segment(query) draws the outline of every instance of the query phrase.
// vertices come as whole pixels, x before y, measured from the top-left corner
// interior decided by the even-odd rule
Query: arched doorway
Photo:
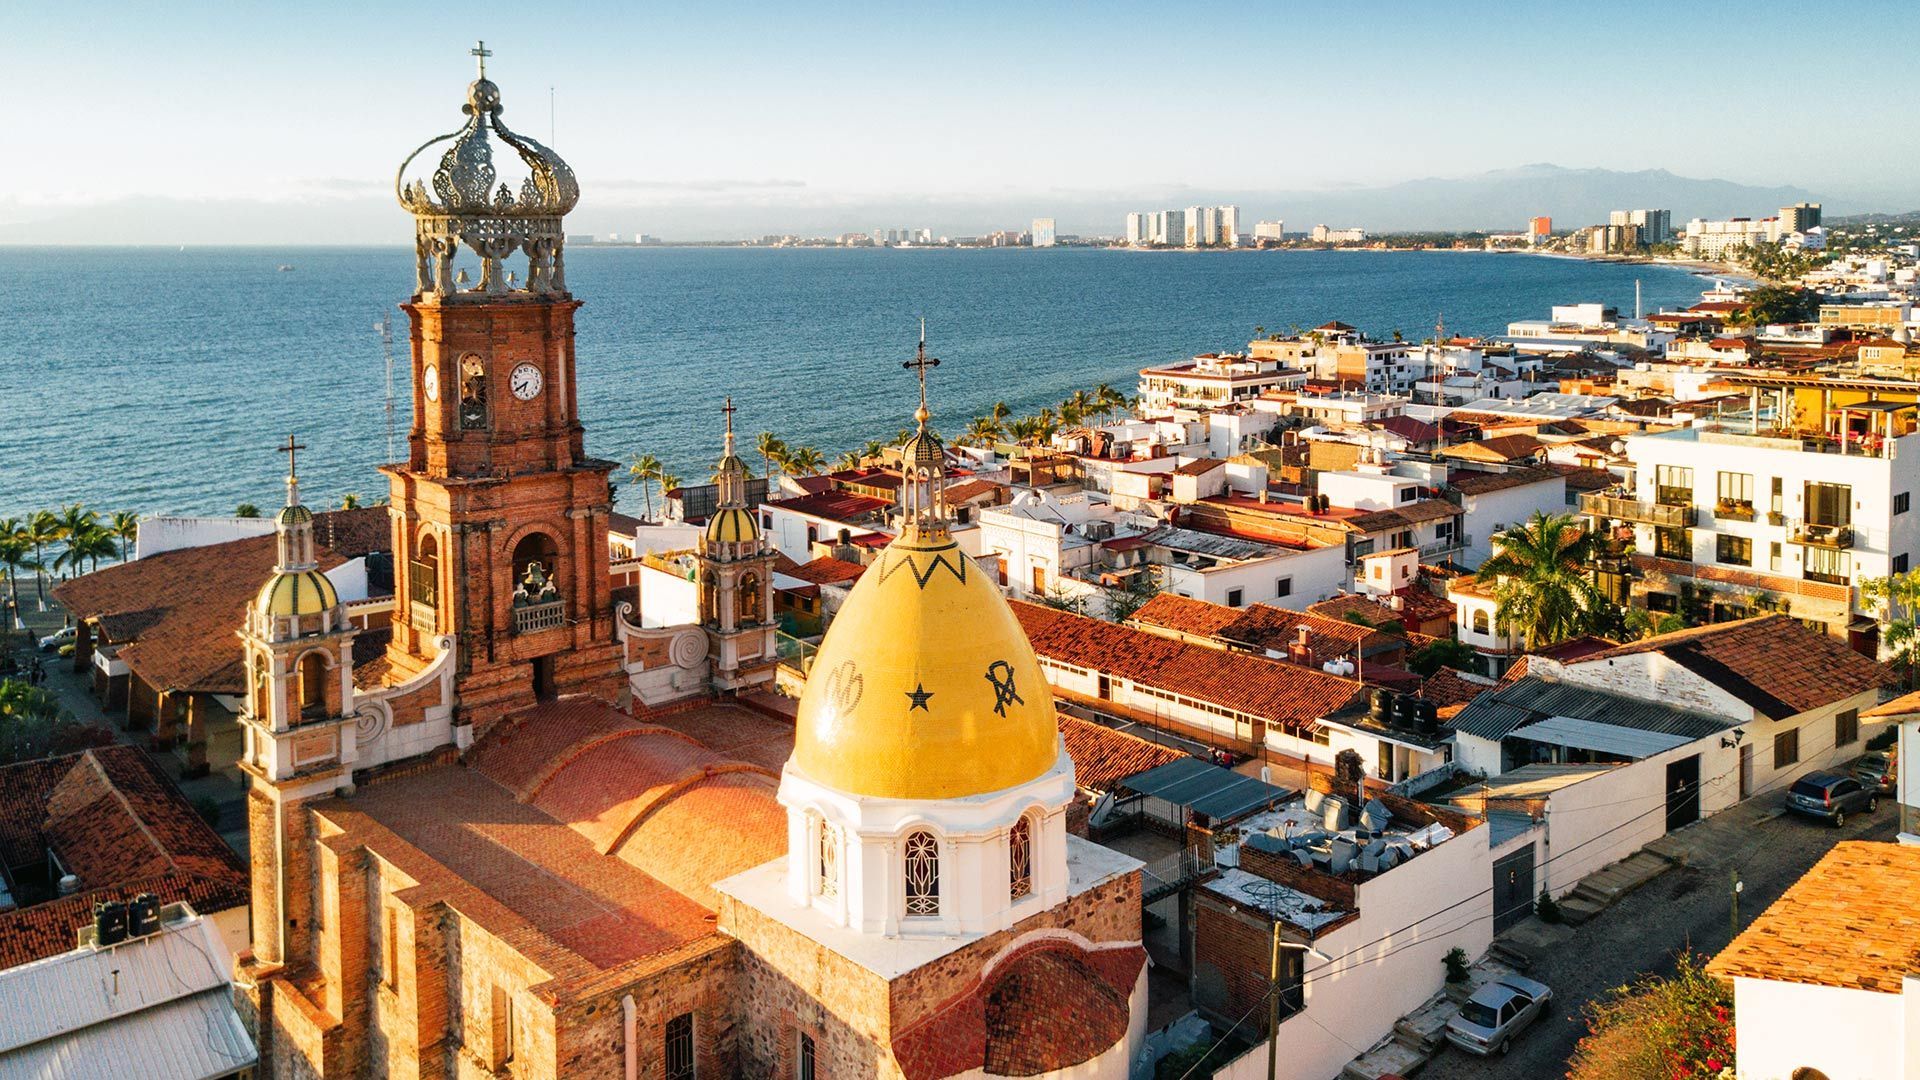
[[[297,661],[294,683],[297,700],[297,711],[303,719],[323,719],[327,713],[326,688],[328,669],[325,656],[318,652],[309,652]]]
[[[565,621],[564,600],[560,587],[559,549],[553,538],[546,533],[534,532],[524,537],[516,544],[511,557],[513,618],[516,633],[527,633],[561,625]]]

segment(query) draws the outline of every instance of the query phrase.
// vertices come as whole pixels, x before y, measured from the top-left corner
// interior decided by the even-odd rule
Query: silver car
[[[1553,996],[1550,988],[1536,981],[1511,974],[1479,988],[1447,1023],[1446,1036],[1451,1043],[1473,1054],[1485,1056],[1497,1051],[1503,1054],[1509,1050],[1513,1037],[1545,1012]]]

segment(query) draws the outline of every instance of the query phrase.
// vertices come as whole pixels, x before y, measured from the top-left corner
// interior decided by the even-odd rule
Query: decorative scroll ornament
[[[470,84],[462,110],[469,118],[460,129],[427,141],[406,158],[396,175],[396,195],[401,206],[415,216],[418,292],[446,297],[457,295],[451,260],[462,243],[483,259],[482,279],[471,292],[491,297],[510,292],[550,295],[566,293],[561,254],[564,236],[560,219],[577,204],[581,190],[571,168],[553,150],[504,126],[499,88],[485,76],[484,61],[489,52],[482,46],[473,51],[481,60],[480,77]],[[529,261],[523,289],[510,289],[503,279],[499,261],[517,252],[525,252]],[[497,168],[495,143],[507,148],[500,161],[517,161],[527,172],[517,185],[502,181]],[[446,143],[430,177],[409,176],[417,158]]]

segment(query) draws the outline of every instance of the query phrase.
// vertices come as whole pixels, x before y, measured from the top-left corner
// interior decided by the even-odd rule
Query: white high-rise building
[[[1030,233],[1032,247],[1038,248],[1055,246],[1056,242],[1055,218],[1033,218]]]
[[[1284,221],[1276,218],[1276,220],[1256,222],[1253,235],[1256,242],[1263,241],[1269,241],[1278,242],[1284,239]]]
[[[1218,207],[1218,237],[1216,242],[1224,246],[1235,247],[1239,246],[1239,229],[1240,211],[1238,206],[1229,206]]]
[[[1129,246],[1139,246],[1146,242],[1146,220],[1148,216],[1138,212],[1129,212],[1126,218],[1126,230],[1125,234],[1126,242]]]

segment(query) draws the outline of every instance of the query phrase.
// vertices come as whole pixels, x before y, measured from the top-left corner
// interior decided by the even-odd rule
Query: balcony
[[[1798,545],[1836,550],[1848,550],[1853,547],[1854,535],[1850,525],[1834,525],[1804,522],[1796,520],[1790,526],[1790,541]]]
[[[549,602],[513,607],[514,633],[519,634],[532,633],[563,625],[565,621],[564,600],[554,600]]]
[[[425,603],[416,600],[409,603],[409,622],[413,629],[422,633],[431,634],[437,632],[437,609],[433,604]]]
[[[1750,501],[1721,500],[1716,503],[1714,513],[1715,519],[1748,522],[1755,520],[1755,509]]]
[[[1456,534],[1455,536],[1439,538],[1419,545],[1417,549],[1419,556],[1423,558],[1454,554],[1464,550],[1471,545],[1471,537],[1465,534]]]
[[[1596,492],[1581,495],[1580,505],[1582,513],[1593,517],[1668,528],[1692,528],[1696,520],[1695,506],[1642,502],[1617,494]]]

